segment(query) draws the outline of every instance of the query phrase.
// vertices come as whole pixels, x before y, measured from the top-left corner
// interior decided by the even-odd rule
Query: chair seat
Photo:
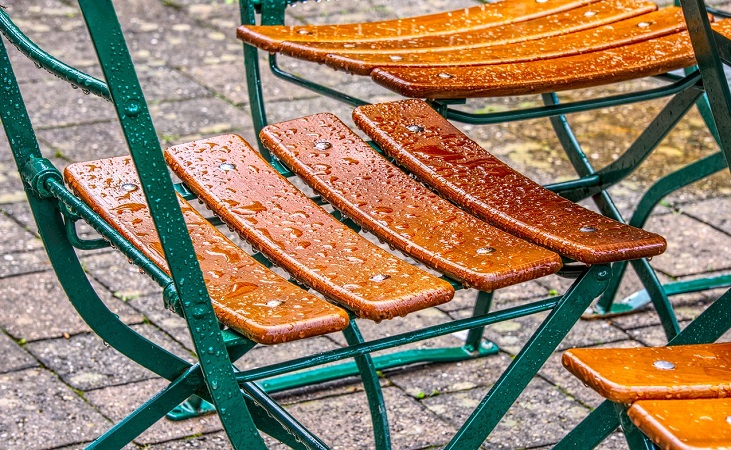
[[[553,0],[518,0],[493,3],[451,12],[402,20],[355,24],[308,26],[243,26],[238,29],[239,38],[262,49],[324,64],[339,70],[370,76],[378,83],[407,97],[424,98],[468,98],[541,93],[580,88],[660,74],[693,65],[694,57],[680,8],[670,7],[658,11],[654,3],[638,0],[601,0],[594,2],[577,2]],[[731,36],[731,22],[722,20],[713,27],[725,36]]]
[[[638,401],[629,408],[628,414],[633,423],[639,428],[663,450],[712,450],[726,450],[731,449],[731,399],[701,399],[699,400],[648,400]]]
[[[348,324],[348,316],[345,311],[297,287],[260,264],[224,236],[184,200],[178,197],[217,317],[225,325],[262,344],[273,344],[343,330]],[[129,156],[68,165],[64,176],[72,190],[159,267],[168,272],[167,264],[133,164]]]
[[[717,398],[731,396],[731,343],[716,343],[711,344],[676,346],[653,348],[573,349],[564,353],[563,364],[572,373],[604,397],[614,402],[627,403],[645,399],[672,399]]]
[[[451,284],[409,264],[367,241],[317,205],[272,168],[238,135],[226,135],[169,148],[165,153],[169,165],[191,190],[200,198],[228,225],[275,263],[303,282],[356,313],[360,317],[376,320],[388,319],[449,301],[455,292]]]
[[[262,142],[288,166],[333,205],[357,223],[394,247],[447,274],[467,286],[489,291],[554,273],[561,268],[560,256],[495,228],[456,207],[411,178],[376,152],[333,114],[319,114],[312,116],[268,126],[261,133]]]
[[[658,255],[666,249],[666,242],[661,236],[617,222],[573,203],[542,187],[504,164],[458,130],[421,99],[358,107],[353,114],[354,120],[388,155],[394,157],[398,163],[453,202],[486,221],[510,233],[545,247],[575,260],[589,264],[598,264]]]

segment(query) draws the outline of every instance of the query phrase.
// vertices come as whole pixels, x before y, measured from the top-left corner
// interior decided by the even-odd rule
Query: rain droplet
[[[300,30],[299,29],[297,33],[301,35],[306,35],[311,34],[311,32],[307,30],[303,29]]]
[[[266,305],[267,307],[274,308],[280,305],[285,302],[278,300],[271,300],[266,303]]]
[[[401,61],[403,58],[401,56],[395,55],[390,55],[389,58],[392,61]]]
[[[410,125],[406,127],[408,131],[415,133],[422,132],[424,131],[424,128],[422,126],[416,125]]]
[[[658,360],[653,363],[653,366],[661,370],[671,370],[675,369],[675,365],[672,363],[668,361],[662,360]]]
[[[390,278],[390,275],[383,274],[379,274],[370,278],[371,281],[377,282],[381,282],[386,280]]]
[[[649,27],[652,24],[649,22],[641,22],[637,24],[638,27],[643,28]]]
[[[547,0],[536,0],[536,3],[546,3],[549,1]]]
[[[580,231],[584,233],[592,233],[597,231],[597,228],[590,226],[584,226],[580,228]]]
[[[229,163],[223,163],[219,165],[219,168],[223,171],[228,171],[233,170],[236,168],[235,164]]]
[[[586,17],[592,17],[596,15],[597,13],[593,11],[588,11],[584,13],[585,18]]]
[[[138,187],[136,184],[130,183],[125,183],[121,185],[121,189],[125,191],[126,192],[130,192],[134,191],[138,189]]]
[[[315,148],[319,150],[326,150],[331,148],[332,146],[333,145],[329,142],[325,141],[320,141],[315,144]]]
[[[726,421],[727,423],[731,424],[731,416],[727,416]]]
[[[343,47],[346,48],[355,48],[355,44],[347,43],[348,44],[343,44]]]
[[[438,74],[439,77],[445,79],[449,79],[454,78],[454,75],[447,73],[443,72]]]
[[[484,247],[476,250],[476,253],[480,255],[493,253],[493,252],[497,251],[494,248],[490,247]]]

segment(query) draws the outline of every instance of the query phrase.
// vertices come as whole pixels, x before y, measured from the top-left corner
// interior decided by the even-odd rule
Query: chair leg
[[[377,373],[371,357],[368,353],[355,358],[368,400],[374,432],[374,436],[377,450],[390,450],[391,446],[390,432],[388,424],[386,409],[382,391]],[[342,331],[349,345],[354,345],[365,342],[356,324],[354,319],[351,319],[350,326]]]
[[[476,449],[480,446],[559,344],[592,301],[604,290],[612,274],[609,265],[596,265],[591,267],[578,278],[543,322],[471,415],[445,449],[455,450]]]
[[[483,334],[485,327],[483,326],[469,330],[464,346],[465,350],[471,353],[475,352],[487,346],[496,347],[494,343],[487,341],[483,341]],[[473,318],[488,313],[492,304],[493,296],[492,292],[479,291],[476,300],[473,310]]]
[[[632,423],[627,414],[625,406],[620,404],[614,404],[615,409],[624,435],[630,450],[657,450],[657,448],[647,436]]]

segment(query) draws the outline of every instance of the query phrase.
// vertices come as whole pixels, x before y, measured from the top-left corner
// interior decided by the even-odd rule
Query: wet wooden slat
[[[628,403],[644,399],[671,399],[718,398],[731,396],[731,343],[707,344],[650,348],[611,348],[573,349],[564,353],[563,364],[572,373],[604,397],[615,402]]]
[[[649,2],[629,0],[604,1],[558,14],[529,21],[464,33],[434,36],[419,39],[391,40],[367,43],[354,43],[286,42],[281,44],[281,52],[297,58],[323,63],[335,68],[366,75],[376,67],[413,67],[439,65],[468,65],[506,63],[529,60],[546,59],[597,49],[621,45],[630,37],[634,39],[645,39],[684,29],[685,25],[679,8],[667,8],[655,13],[656,5]],[[652,26],[635,27],[643,22]]]
[[[535,61],[512,64],[462,67],[456,66],[428,68],[379,68],[372,71],[371,76],[375,82],[407,97],[420,98],[465,98],[531,94],[583,88],[656,75],[693,65],[695,60],[687,32],[680,32],[648,41],[606,50],[544,61]],[[715,30],[727,37],[731,36],[731,21],[725,20],[712,25]]]
[[[356,109],[353,114],[354,120],[379,146],[408,170],[449,199],[475,215],[511,233],[581,262],[595,264],[659,255],[666,249],[666,242],[661,236],[616,222],[573,203],[549,191],[515,171],[490,154],[454,127],[422,100],[405,100],[397,102],[363,106]]]
[[[237,35],[240,39],[267,51],[279,51],[282,42],[321,41],[338,42],[366,42],[393,39],[400,39],[443,34],[448,34],[497,26],[529,20],[591,4],[596,0],[554,0],[544,1],[526,0],[521,2],[505,1],[458,10],[417,17],[385,21],[338,25],[302,26],[242,26],[238,28]]]
[[[726,450],[731,449],[731,425],[728,418],[731,417],[731,399],[706,399],[704,400],[668,400],[640,401],[629,407],[628,414],[631,420],[636,425],[662,449],[677,450]]]
[[[629,45],[657,38],[685,30],[685,24],[680,8],[667,8],[662,10],[596,28],[534,40],[525,40],[520,42],[493,46],[480,46],[478,42],[471,48],[459,50],[447,48],[433,50],[426,53],[414,52],[399,54],[388,53],[368,54],[338,54],[332,53],[325,56],[322,61],[329,66],[362,75],[367,75],[374,69],[427,67],[472,66],[501,64],[506,65],[530,61],[557,59]]]
[[[451,299],[454,291],[451,285],[397,258],[365,240],[319,207],[274,170],[240,136],[226,135],[169,148],[165,153],[166,159],[173,170],[213,211],[276,264],[281,266],[295,277],[362,317],[377,320],[387,319],[443,303]]]
[[[492,227],[441,198],[388,162],[331,113],[312,116],[268,126],[261,133],[262,142],[295,172],[338,209],[391,245],[471,287],[489,291],[553,273],[561,267],[560,257],[556,254]]]
[[[348,325],[348,317],[345,311],[293,285],[257,262],[218,231],[184,200],[178,197],[217,317],[223,323],[259,343],[273,344],[341,330]],[[160,243],[133,165],[129,156],[69,165],[65,171],[65,178],[73,191],[159,267],[169,273]]]

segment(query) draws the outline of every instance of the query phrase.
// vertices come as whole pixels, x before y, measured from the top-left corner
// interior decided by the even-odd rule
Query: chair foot
[[[582,315],[582,319],[587,320],[593,320],[609,318],[622,315],[632,314],[642,309],[652,301],[646,289],[632,294],[618,302],[614,302],[607,310],[597,304],[593,305]],[[718,276],[670,283],[662,285],[664,290],[668,296],[683,294],[731,286],[731,274],[726,274]]]
[[[173,421],[180,421],[205,415],[215,413],[215,407],[210,403],[202,399],[196,395],[193,395],[166,414],[166,419]]]

